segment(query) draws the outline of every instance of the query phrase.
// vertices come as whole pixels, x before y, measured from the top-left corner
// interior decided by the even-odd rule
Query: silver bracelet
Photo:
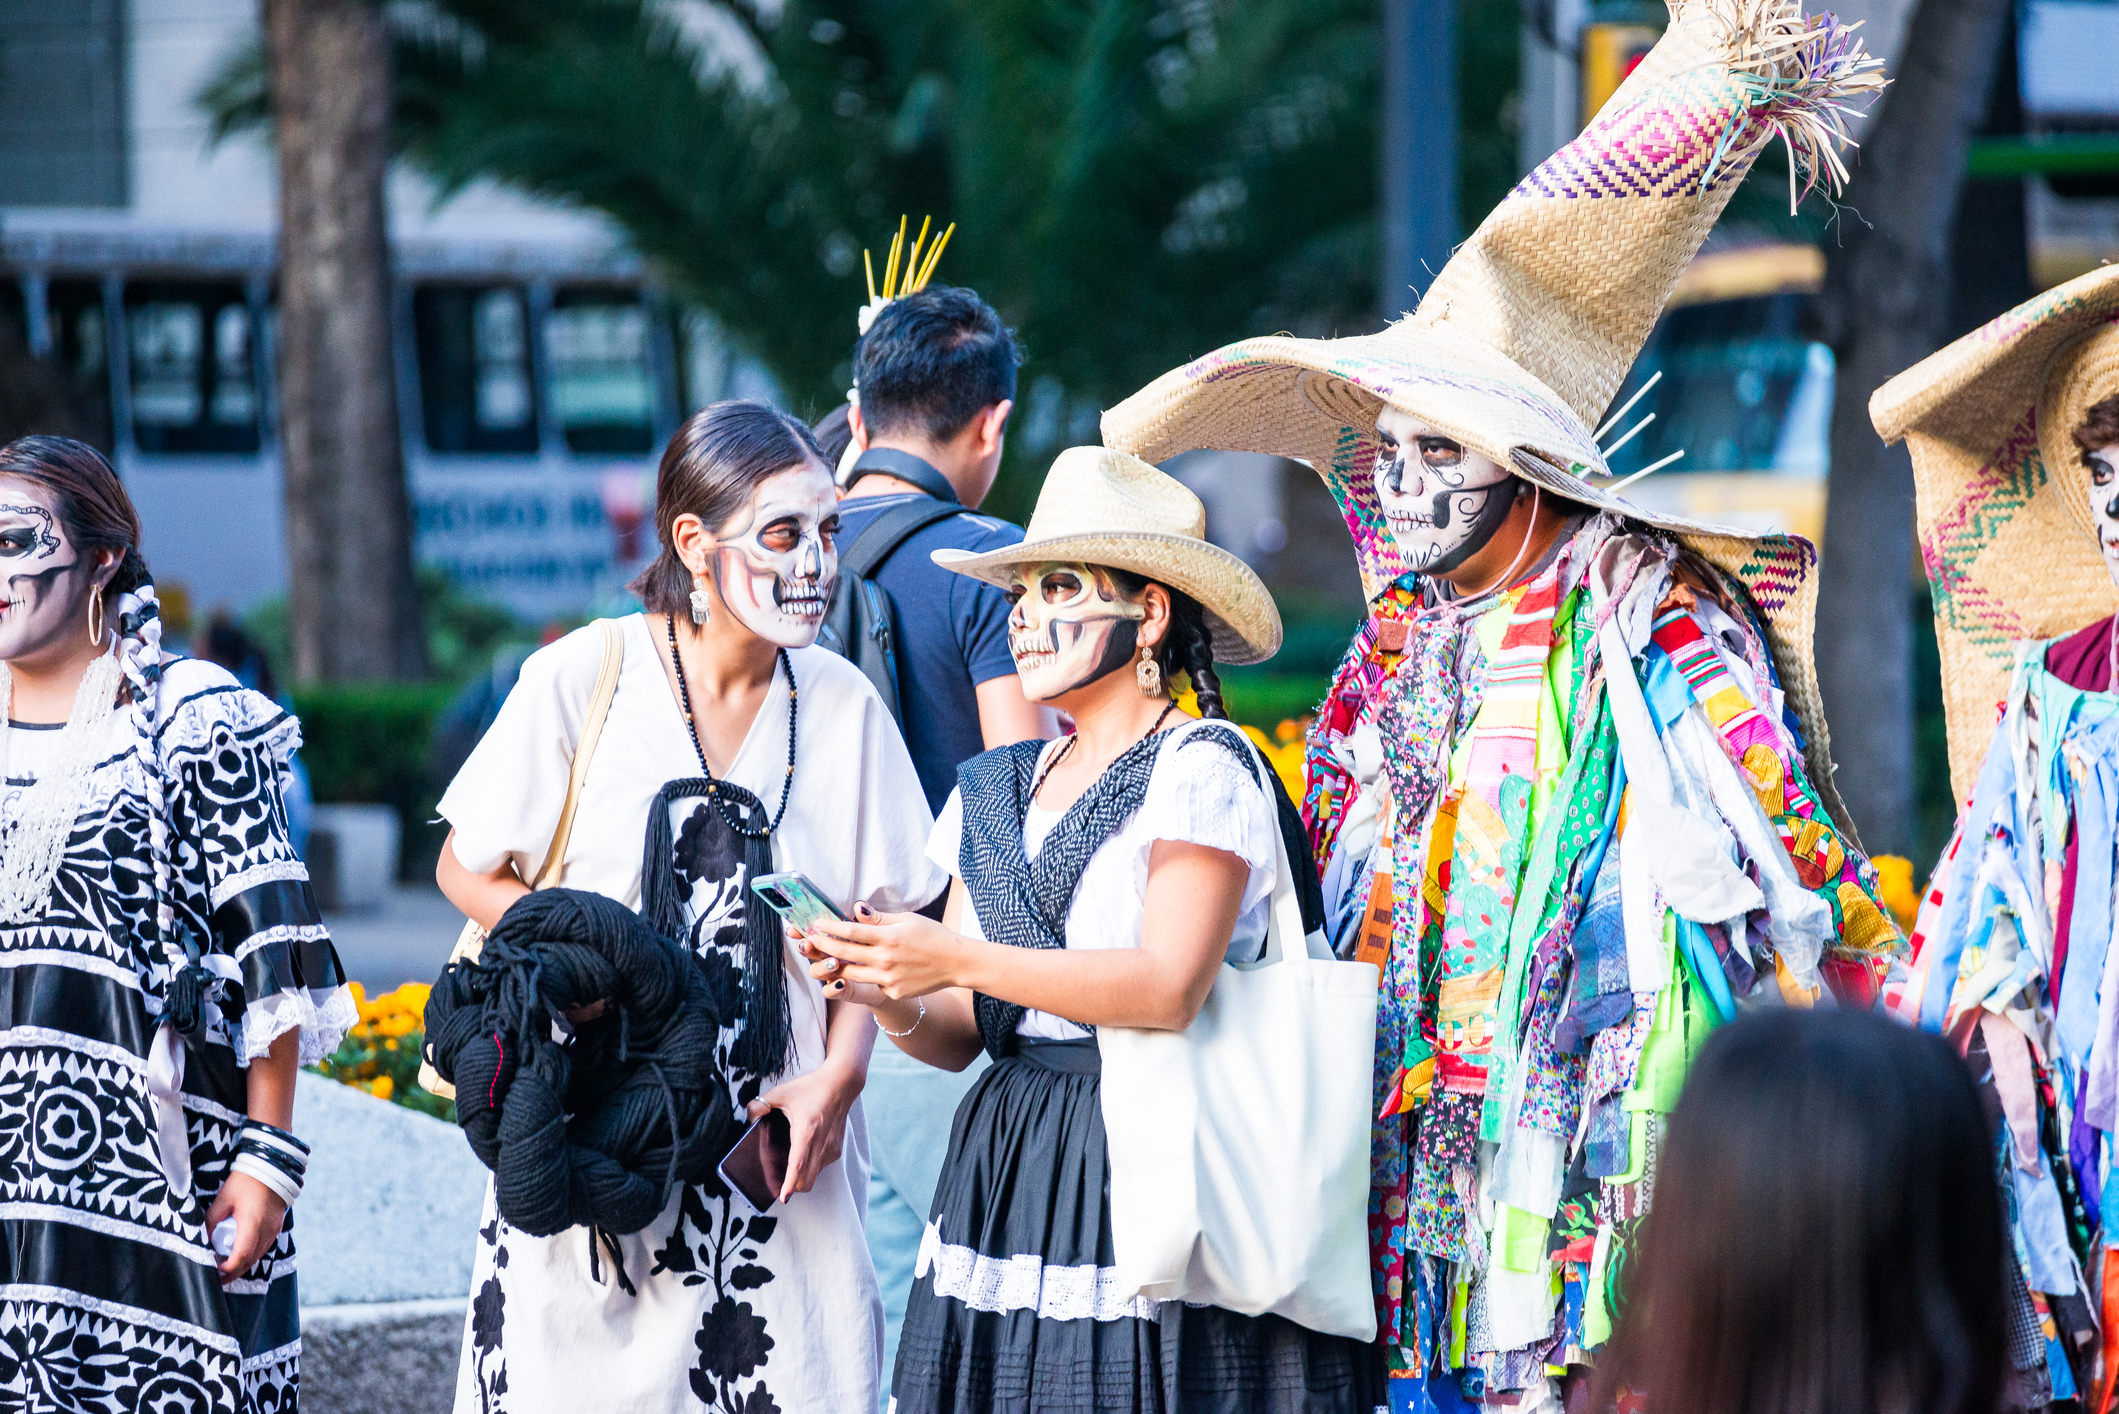
[[[926,1012],[924,998],[916,998],[918,1009],[918,1014],[912,1025],[903,1031],[895,1032],[889,1030],[882,1022],[880,1016],[876,1017],[878,1026],[884,1035],[896,1039],[902,1038],[910,1035],[924,1019]]]

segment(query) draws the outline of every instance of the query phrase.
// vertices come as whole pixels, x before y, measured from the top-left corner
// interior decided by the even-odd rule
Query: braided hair
[[[1203,606],[1192,596],[1167,584],[1119,568],[1105,567],[1115,583],[1129,595],[1138,595],[1150,582],[1161,584],[1171,599],[1169,628],[1152,653],[1166,685],[1172,684],[1180,671],[1189,678],[1203,719],[1229,720],[1213,658],[1212,637]]]
[[[162,630],[158,601],[149,569],[139,550],[141,530],[137,512],[116,472],[97,449],[69,438],[34,434],[0,446],[0,476],[31,482],[53,495],[58,519],[77,553],[87,557],[115,551],[118,567],[99,592],[119,635],[118,655],[142,777],[145,783],[156,936],[175,976],[190,961],[176,939],[166,785],[155,745]]]

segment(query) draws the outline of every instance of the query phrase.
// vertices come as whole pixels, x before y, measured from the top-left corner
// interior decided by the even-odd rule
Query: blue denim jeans
[[[867,1204],[867,1234],[884,1308],[885,1334],[880,1400],[886,1409],[898,1341],[920,1245],[940,1174],[957,1105],[989,1062],[983,1055],[962,1072],[953,1074],[911,1059],[884,1038],[877,1040],[862,1101],[870,1139],[872,1168]]]

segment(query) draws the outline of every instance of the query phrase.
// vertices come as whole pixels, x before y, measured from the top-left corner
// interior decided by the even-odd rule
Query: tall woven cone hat
[[[1203,605],[1216,661],[1239,665],[1262,662],[1279,650],[1283,629],[1277,606],[1258,575],[1239,558],[1205,539],[1205,509],[1197,496],[1174,478],[1138,458],[1102,447],[1077,447],[1060,452],[1047,475],[1022,542],[993,552],[939,549],[930,556],[937,565],[1006,588],[1013,569],[1044,563],[1080,563],[1128,570],[1184,592]]]
[[[1542,488],[1671,531],[1749,590],[1765,619],[1787,692],[1803,723],[1813,775],[1832,808],[1828,741],[1812,663],[1816,551],[1800,537],[1756,535],[1655,514],[1589,481],[1610,473],[1593,433],[1689,261],[1761,151],[1778,136],[1814,182],[1840,183],[1848,101],[1882,87],[1881,65],[1832,16],[1805,17],[1798,0],[1675,0],[1669,29],[1583,132],[1522,181],[1451,258],[1415,311],[1377,334],[1328,341],[1267,336],[1234,343],[1165,375],[1103,415],[1104,443],[1157,462],[1196,448],[1267,452],[1306,460],[1323,477],[1344,513],[1371,598],[1409,572],[1375,499],[1376,416],[1386,403],[1485,455]]]
[[[1870,418],[1886,442],[1907,441],[1913,462],[1920,552],[1932,588],[1955,798],[1968,799],[1989,745],[2013,663],[2012,642],[2061,636],[2119,610],[2119,594],[2099,552],[2087,509],[2088,474],[2071,436],[2091,404],[2119,392],[2119,267],[2104,267],[2045,292],[1904,371],[1874,392]]]

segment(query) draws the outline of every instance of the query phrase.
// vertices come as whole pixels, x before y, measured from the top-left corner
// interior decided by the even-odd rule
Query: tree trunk
[[[419,678],[428,671],[412,566],[410,518],[397,411],[384,188],[390,95],[389,47],[381,7],[372,0],[262,0],[281,173],[278,365],[290,574],[290,621],[294,674],[300,681]]]
[[[1869,850],[1909,855],[1913,847],[1915,787],[1911,620],[1915,545],[1912,473],[1905,448],[1884,448],[1870,422],[1867,405],[1875,388],[1940,347],[1951,304],[1950,244],[1970,138],[1984,115],[2009,0],[1921,0],[1907,26],[1903,52],[1862,150],[1835,245],[1829,242],[1824,314],[1837,359],[1837,389],[1831,429],[1831,462],[1818,617],[1818,669],[1832,733],[1838,785]]]

